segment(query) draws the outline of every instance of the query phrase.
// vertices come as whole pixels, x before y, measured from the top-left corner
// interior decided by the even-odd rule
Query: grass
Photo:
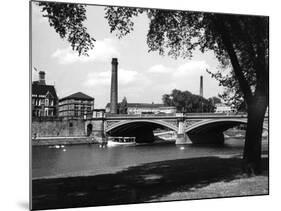
[[[264,157],[262,160],[263,171],[262,175],[253,177],[248,177],[242,173],[242,159],[236,156],[227,158],[217,157],[207,157],[183,159],[154,162],[132,167],[113,174],[106,174],[93,176],[50,179],[38,179],[32,181],[33,189],[33,209],[43,209],[76,207],[95,206],[119,204],[139,203],[155,201],[183,200],[192,199],[233,196],[250,195],[259,195],[268,194],[268,159]]]
[[[230,181],[225,181],[212,183],[206,186],[207,187],[192,188],[186,191],[184,188],[180,191],[175,192],[151,201],[168,201],[175,200],[196,199],[213,198],[228,197],[243,196],[260,195],[264,195],[268,194],[268,176],[258,176],[247,178],[242,176],[241,178]]]

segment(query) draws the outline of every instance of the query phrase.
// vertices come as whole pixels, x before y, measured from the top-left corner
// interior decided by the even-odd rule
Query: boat
[[[108,147],[115,146],[131,146],[136,144],[135,139],[137,138],[133,137],[108,137],[107,144]]]

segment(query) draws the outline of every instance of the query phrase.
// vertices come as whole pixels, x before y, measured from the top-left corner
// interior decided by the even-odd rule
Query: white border
[[[29,24],[29,5],[28,1],[19,0],[7,1],[1,2],[1,34],[0,32],[1,40],[1,96],[1,116],[0,120],[1,126],[1,143],[0,147],[1,175],[1,198],[0,210],[27,210],[28,202],[28,176],[29,168],[28,164],[29,156],[28,148],[29,130],[29,116],[28,112],[29,108],[28,102],[29,96]],[[280,198],[279,194],[280,183],[279,156],[281,148],[278,134],[280,115],[278,105],[280,94],[280,73],[281,69],[279,64],[280,38],[281,40],[280,28],[281,12],[277,1],[267,1],[235,0],[231,1],[221,0],[197,0],[193,1],[183,0],[174,0],[170,1],[156,0],[136,0],[132,1],[126,0],[69,0],[66,2],[79,2],[88,3],[121,5],[190,10],[235,13],[243,13],[270,16],[270,110],[270,196],[204,200],[173,202],[117,206],[96,207],[71,209],[67,210],[105,210],[128,211],[132,209],[139,210],[200,210],[233,211],[250,209],[255,211],[262,210],[270,210],[275,207],[280,207]]]

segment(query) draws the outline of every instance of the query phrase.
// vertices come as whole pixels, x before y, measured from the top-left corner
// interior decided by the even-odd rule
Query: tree
[[[165,94],[162,96],[162,100],[165,106],[175,106],[178,112],[186,112],[190,113],[197,112],[212,112],[214,109],[214,105],[213,107],[212,102],[198,95],[195,95],[188,91],[182,91],[176,89],[172,90],[171,94]]]
[[[211,104],[214,105],[220,103],[221,103],[221,99],[215,96],[212,97],[207,100],[213,103]]]
[[[66,38],[71,45],[72,49],[78,52],[79,56],[81,55],[88,56],[88,51],[94,47],[95,39],[90,36],[87,32],[87,28],[82,24],[86,19],[86,8],[85,10],[86,5],[54,2],[36,2],[42,9],[43,17],[48,17],[49,25],[55,29],[56,33],[58,33],[61,38],[64,39]]]
[[[239,83],[236,81],[231,80],[231,78],[229,78],[223,77],[221,73],[220,72],[214,73],[211,72],[207,70],[208,73],[211,74],[212,77],[219,81],[221,86],[225,86],[223,87],[225,88],[222,94],[219,94],[219,98],[220,97],[226,102],[234,108],[236,108],[238,112],[239,111],[245,112],[247,110],[245,101],[243,97],[243,93],[240,91],[239,87]]]
[[[210,112],[214,112],[216,107],[216,103],[217,104],[221,103],[221,99],[215,96],[214,96],[210,98],[208,98],[208,102],[209,102],[211,108],[210,109],[209,108]]]
[[[245,162],[245,169],[250,173],[260,173],[261,169],[261,142],[264,117],[268,102],[269,67],[268,63],[269,49],[269,38],[268,34],[269,22],[269,18],[260,16],[236,15],[183,11],[117,7],[105,7],[105,17],[108,21],[111,32],[115,32],[120,39],[132,31],[134,24],[132,19],[140,14],[146,14],[149,20],[149,28],[147,36],[147,44],[150,51],[158,51],[160,55],[167,55],[175,58],[180,57],[191,57],[194,50],[199,48],[203,53],[208,50],[213,51],[220,62],[222,66],[222,70],[217,73],[213,73],[215,78],[219,80],[220,84],[228,88],[235,87],[233,90],[235,94],[240,93],[247,107],[248,119],[243,157]],[[93,46],[90,37],[85,34],[85,29],[80,23],[86,18],[82,16],[78,20],[78,29],[75,27],[77,19],[71,17],[69,10],[62,9],[58,12],[53,8],[57,7],[53,5],[52,8],[46,9],[50,23],[63,38],[68,31],[78,31],[80,33],[71,33],[67,40],[72,44],[72,48],[81,52],[86,51]],[[78,8],[84,14],[84,5],[80,7],[73,9],[79,18]],[[225,73],[223,70],[230,66],[232,71]],[[80,34],[84,38],[80,39]],[[62,24],[58,23],[62,20]],[[82,31],[78,30],[82,27]]]
[[[237,90],[233,90],[236,94],[241,93],[247,106],[248,119],[244,151],[243,157],[245,162],[245,168],[248,173],[261,173],[261,144],[263,124],[265,112],[268,105],[268,85],[269,81],[268,52],[269,38],[268,33],[269,21],[268,17],[243,15],[243,16],[224,14],[182,11],[113,7],[106,7],[106,15],[111,31],[115,31],[120,38],[126,35],[133,30],[133,23],[132,18],[139,14],[146,13],[149,20],[149,30],[147,36],[147,43],[150,51],[158,51],[160,55],[168,55],[176,58],[180,56],[185,58],[192,56],[192,52],[198,48],[203,52],[207,50],[212,50],[224,69],[231,66],[231,71],[222,75],[222,70],[213,75],[222,85],[228,88],[235,87]]]
[[[127,114],[128,105],[127,104],[127,100],[125,96],[120,104],[119,109],[119,113],[122,114]]]

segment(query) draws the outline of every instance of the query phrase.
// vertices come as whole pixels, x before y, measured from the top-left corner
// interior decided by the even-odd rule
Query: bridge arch
[[[222,130],[227,129],[240,124],[247,124],[247,119],[206,119],[208,120],[203,120],[195,123],[191,125],[185,129],[185,133],[194,132],[198,132],[201,130],[210,130],[213,128],[217,127],[217,128],[221,127]],[[266,130],[268,130],[268,127],[265,123],[263,127]]]
[[[228,118],[229,119],[223,118],[219,119],[212,119],[202,120],[193,124],[186,128],[185,129],[184,133],[185,132],[187,139],[187,141],[189,141],[193,143],[202,143],[211,144],[209,143],[218,144],[223,144],[224,142],[224,136],[223,131],[224,131],[235,126],[237,126],[241,124],[247,124],[247,120],[246,118],[242,119]],[[267,130],[268,130],[268,126],[264,123],[263,128]]]
[[[122,126],[130,126],[130,125],[138,123],[138,124],[145,123],[150,123],[158,126],[162,126],[170,129],[174,131],[177,131],[178,129],[178,127],[168,122],[159,120],[154,120],[145,119],[141,120],[124,120],[111,125],[112,126],[107,127],[105,131],[107,133]]]

